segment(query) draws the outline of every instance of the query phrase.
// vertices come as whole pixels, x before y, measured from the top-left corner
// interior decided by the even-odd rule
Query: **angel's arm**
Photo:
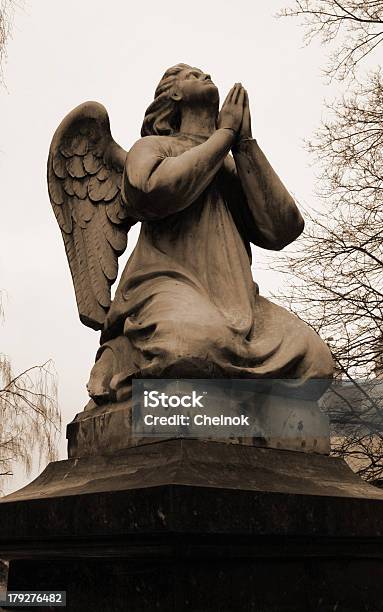
[[[221,166],[233,142],[233,133],[226,129],[218,129],[207,141],[175,157],[167,149],[162,137],[152,136],[145,137],[136,143],[129,152],[126,160],[123,184],[123,195],[128,207],[128,214],[136,219],[141,220],[159,219],[183,210],[195,201],[210,183]]]
[[[304,221],[293,199],[270,164],[255,140],[247,138],[234,148],[234,159],[240,183],[246,199],[247,215],[249,220],[248,231],[249,240],[255,245],[272,250],[279,250],[294,241],[303,230]]]

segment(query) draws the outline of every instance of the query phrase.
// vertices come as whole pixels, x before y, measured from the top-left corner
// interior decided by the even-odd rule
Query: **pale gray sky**
[[[87,399],[85,386],[98,344],[98,334],[79,322],[70,274],[60,232],[51,209],[46,188],[46,161],[51,138],[59,122],[73,107],[86,100],[97,100],[107,107],[115,140],[127,150],[138,137],[143,115],[153,96],[155,87],[166,68],[179,62],[188,63],[208,71],[220,89],[222,100],[234,82],[240,81],[248,88],[253,120],[253,132],[275,169],[298,200],[313,205],[314,170],[309,167],[310,161],[301,141],[311,134],[320,121],[324,96],[329,95],[320,73],[324,51],[317,45],[302,47],[302,30],[296,21],[275,18],[274,14],[289,1],[271,0],[267,2],[216,0],[161,0],[146,0],[142,2],[79,0],[26,0],[25,11],[17,12],[13,38],[8,47],[9,58],[5,73],[8,90],[0,91],[1,118],[0,143],[1,219],[0,250],[0,287],[7,290],[6,321],[0,329],[1,339],[0,350],[11,357],[15,371],[52,358],[59,376],[59,398],[64,425],[83,409]],[[264,293],[279,284],[278,276],[260,270],[261,250],[256,249],[254,264],[254,276]],[[26,480],[21,474],[10,484],[11,489],[20,487]],[[129,255],[137,236],[136,228],[130,234]],[[59,456],[65,458],[65,426]]]

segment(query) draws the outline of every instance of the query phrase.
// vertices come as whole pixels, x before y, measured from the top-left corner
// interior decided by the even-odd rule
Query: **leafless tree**
[[[337,39],[337,62],[331,61],[326,73],[342,80],[353,74],[347,83],[348,87],[341,98],[325,106],[325,119],[307,145],[319,170],[317,192],[322,211],[306,211],[306,230],[294,254],[281,258],[280,269],[288,274],[289,285],[284,297],[296,313],[328,340],[336,362],[338,375],[352,384],[353,392],[346,384],[337,401],[337,416],[342,423],[344,434],[334,438],[334,453],[343,456],[367,479],[375,480],[383,478],[383,396],[380,385],[371,389],[371,383],[361,382],[383,377],[383,135],[383,77],[379,66],[361,76],[357,68],[365,55],[371,53],[382,40],[383,2],[344,2],[307,0],[295,3],[293,8],[285,9],[284,15],[304,16],[308,40],[319,34],[327,44]]]
[[[31,367],[22,372],[15,375],[12,371],[10,360],[6,355],[0,353],[0,485],[13,474],[13,470],[16,464],[23,464],[26,474],[30,472],[34,457],[41,459],[53,460],[56,455],[56,446],[58,437],[60,433],[60,416],[57,400],[56,376],[51,362]],[[3,310],[0,301],[0,311]]]
[[[4,66],[7,56],[7,44],[11,36],[15,9],[23,5],[23,0],[16,1],[14,0],[0,0],[0,82],[4,84],[4,76],[3,72]]]
[[[21,463],[24,467],[27,474],[30,470],[35,456],[49,460],[55,459],[56,453],[56,445],[60,430],[60,413],[58,408],[57,397],[56,377],[52,362],[48,361],[41,365],[35,365],[18,374],[14,374],[9,358],[0,352],[0,489],[6,478],[12,476],[15,465]],[[7,55],[7,43],[11,35],[14,13],[17,7],[23,6],[23,0],[0,0],[0,82],[3,82],[3,68]],[[4,318],[3,297],[0,291],[0,325]]]
[[[324,70],[330,78],[335,77],[342,80],[354,74],[361,61],[377,48],[383,40],[383,2],[379,0],[344,0],[339,2],[335,0],[296,0],[291,7],[285,8],[278,14],[282,16],[300,17],[305,27],[304,40],[309,44],[317,35],[324,44],[330,46],[335,41],[339,42],[330,53],[328,63]]]
[[[298,252],[284,261],[297,280],[294,286],[293,302],[303,318],[311,322],[325,338],[331,337],[334,354],[344,369],[355,376],[366,377],[378,363],[382,350],[383,326],[383,124],[383,86],[380,72],[376,72],[369,82],[369,88],[362,86],[360,92],[345,97],[333,107],[333,116],[320,127],[314,139],[308,143],[309,150],[316,156],[321,171],[319,188],[324,207],[323,212],[306,213],[307,229],[300,243]]]

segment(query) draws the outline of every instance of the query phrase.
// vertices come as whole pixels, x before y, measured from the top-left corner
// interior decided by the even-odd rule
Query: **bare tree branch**
[[[317,36],[330,50],[329,61],[324,72],[330,79],[347,80],[348,93],[339,99],[325,104],[326,118],[307,145],[319,169],[317,193],[323,211],[307,211],[306,231],[293,254],[281,257],[279,267],[288,281],[286,290],[277,296],[329,342],[337,367],[337,376],[349,382],[342,394],[334,395],[338,422],[347,429],[333,438],[333,453],[345,458],[365,479],[382,481],[383,475],[383,392],[377,394],[370,381],[383,379],[383,79],[379,65],[361,79],[358,74],[361,63],[376,50],[383,40],[383,0],[296,0],[291,6],[281,11],[280,16],[300,17],[305,30],[304,39],[308,44]],[[367,382],[360,385],[359,378]]]
[[[21,6],[22,0],[18,3],[14,0],[0,0],[0,82],[4,85],[4,72],[3,74],[4,67],[7,57],[7,45],[11,36],[15,11],[17,6]]]
[[[61,419],[57,401],[57,393],[56,374],[51,361],[38,365],[33,366],[16,375],[13,372],[9,358],[5,355],[0,353],[0,485],[9,477],[13,475],[14,466],[21,463],[28,475],[32,466],[33,460],[36,454],[40,463],[42,459],[51,460],[56,459],[56,447],[60,432]],[[2,309],[0,299],[0,311]]]
[[[351,418],[354,426],[347,430],[347,435],[335,437],[334,453],[345,457],[360,474],[369,479],[375,480],[383,477],[383,397],[371,397],[365,386],[358,383],[359,379],[370,380],[383,375],[383,81],[381,71],[377,69],[360,82],[356,81],[352,91],[338,101],[327,104],[327,118],[307,145],[319,168],[318,195],[322,201],[322,212],[306,211],[306,234],[298,241],[295,253],[280,256],[279,269],[288,274],[287,289],[275,297],[293,310],[329,341],[337,366],[338,374],[351,381],[358,392],[358,405],[351,407],[344,397],[342,417],[347,423]]]
[[[296,0],[291,7],[286,8],[279,12],[278,16],[301,18],[305,29],[304,41],[309,44],[315,37],[319,37],[322,43],[330,47],[336,39],[339,43],[329,55],[329,62],[324,71],[329,78],[335,78],[342,80],[355,75],[356,67],[383,42],[383,1],[355,0],[345,0],[341,2],[334,0]]]

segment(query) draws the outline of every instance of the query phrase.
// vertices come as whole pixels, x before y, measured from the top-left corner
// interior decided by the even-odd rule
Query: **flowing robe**
[[[235,150],[234,159],[228,155],[227,136],[219,129],[209,140],[198,144],[187,136],[148,136],[138,141],[128,153],[123,179],[123,198],[130,216],[142,222],[139,239],[123,273],[107,318],[96,363],[92,372],[90,387],[108,387],[107,393],[121,399],[132,377],[174,377],[293,378],[302,381],[314,378],[331,378],[332,360],[328,347],[313,330],[291,313],[261,296],[252,278],[250,243],[268,249],[279,250],[294,240],[303,230],[303,220],[292,198],[272,168],[255,140],[245,140]]]

